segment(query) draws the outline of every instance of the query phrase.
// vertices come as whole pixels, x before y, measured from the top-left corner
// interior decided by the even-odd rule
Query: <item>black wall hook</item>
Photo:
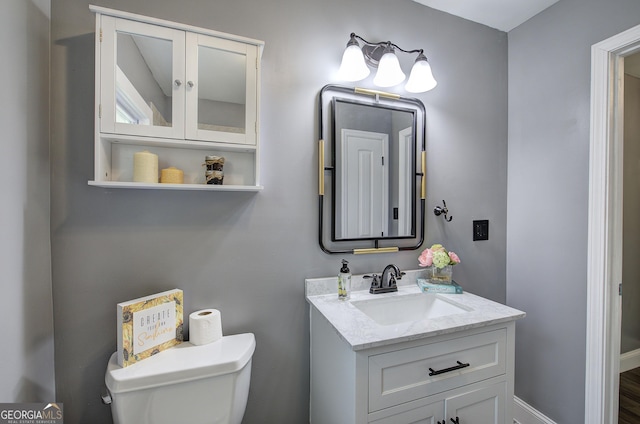
[[[444,218],[446,222],[451,222],[453,218],[452,216],[447,217],[448,213],[448,208],[447,208],[445,200],[443,200],[443,207],[437,205],[434,209],[434,214],[437,216],[441,216],[439,215],[444,214]]]

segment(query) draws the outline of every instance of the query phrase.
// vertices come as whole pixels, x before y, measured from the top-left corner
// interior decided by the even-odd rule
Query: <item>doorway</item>
[[[618,424],[640,423],[640,263],[637,259],[637,255],[640,250],[640,121],[640,61],[640,53],[635,53],[624,58],[623,111],[623,223],[622,289],[620,363],[619,406]]]
[[[585,424],[618,423],[618,398],[619,386],[621,323],[621,300],[619,285],[622,281],[622,266],[623,244],[622,236],[623,160],[623,118],[624,58],[640,51],[640,25],[592,46],[591,122],[590,137],[588,253],[587,288],[587,314],[585,408]]]

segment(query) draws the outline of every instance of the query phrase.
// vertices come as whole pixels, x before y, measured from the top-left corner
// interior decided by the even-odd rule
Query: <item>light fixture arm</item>
[[[366,40],[360,36],[354,33],[350,33],[350,37],[362,41],[366,45],[370,46],[383,47],[392,47],[397,50],[401,51],[408,54],[418,53],[420,55],[424,53],[423,49],[406,50],[395,44],[390,41],[374,43]]]

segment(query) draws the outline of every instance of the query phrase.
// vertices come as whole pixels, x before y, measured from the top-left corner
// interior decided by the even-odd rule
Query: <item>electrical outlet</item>
[[[473,241],[482,240],[489,240],[489,220],[473,220]]]

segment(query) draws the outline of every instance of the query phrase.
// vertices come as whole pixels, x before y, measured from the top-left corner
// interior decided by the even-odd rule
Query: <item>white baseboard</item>
[[[537,410],[532,407],[522,400],[516,396],[514,396],[514,423],[519,424],[556,424],[555,422]]]
[[[620,355],[620,373],[639,367],[640,367],[640,349],[637,349]]]

